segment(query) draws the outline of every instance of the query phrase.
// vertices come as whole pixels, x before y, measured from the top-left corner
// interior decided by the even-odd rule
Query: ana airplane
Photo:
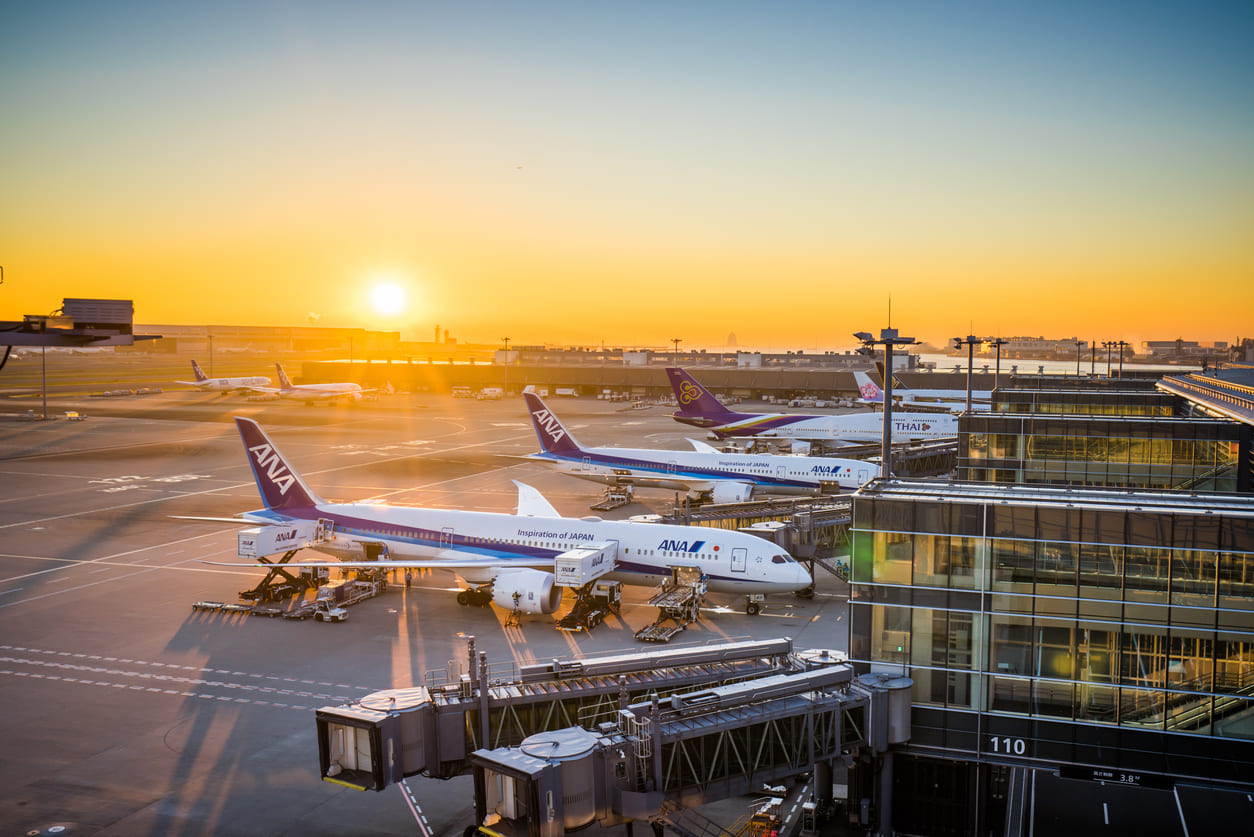
[[[234,392],[249,391],[270,386],[271,380],[264,376],[240,377],[239,378],[223,377],[209,378],[202,370],[194,358],[191,362],[194,374],[195,381],[176,381],[176,383],[197,387],[203,391]]]
[[[551,613],[559,607],[563,588],[555,585],[553,570],[558,557],[593,551],[614,562],[614,571],[603,577],[628,584],[655,586],[671,576],[670,566],[697,566],[707,576],[709,591],[751,594],[802,591],[813,583],[808,571],[774,543],[743,532],[668,524],[563,517],[537,490],[520,482],[517,514],[325,501],[314,492],[253,419],[235,418],[265,508],[230,519],[270,527],[274,543],[295,539],[299,530],[319,531],[320,536],[309,546],[338,560],[295,564],[300,567],[376,569],[433,568],[453,571],[471,586],[458,594],[459,603],[518,608],[528,613]]]
[[[862,460],[786,455],[724,453],[703,442],[688,439],[695,451],[679,451],[582,446],[536,394],[523,393],[543,451],[524,457],[569,475],[608,485],[628,485],[686,491],[697,497],[718,503],[742,502],[759,493],[792,494],[816,494],[823,488],[856,490],[875,475],[876,467]]]
[[[913,389],[903,386],[894,378],[893,397],[894,405],[904,404],[914,408],[960,412],[966,409],[966,390],[940,389]],[[864,371],[855,371],[854,375],[860,394],[859,402],[883,407],[884,391]],[[986,411],[991,410],[992,391],[982,390],[972,390],[972,411]]]
[[[360,401],[365,393],[372,392],[372,389],[363,389],[359,384],[346,382],[342,383],[326,383],[293,385],[280,363],[275,363],[280,384],[279,388],[259,387],[250,388],[255,392],[277,395],[281,398],[304,401],[311,404],[317,401],[328,401],[339,398],[355,402]]]
[[[832,415],[778,414],[739,413],[729,410],[711,393],[681,368],[667,368],[667,373],[680,408],[671,415],[678,422],[706,428],[718,438],[783,438],[822,442],[832,445],[878,442],[882,439],[883,416],[871,413]],[[918,413],[893,411],[893,442],[949,438],[957,436],[957,417],[943,413]]]

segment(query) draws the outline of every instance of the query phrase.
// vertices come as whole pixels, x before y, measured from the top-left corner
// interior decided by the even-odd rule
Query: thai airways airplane
[[[210,378],[205,374],[194,358],[191,362],[194,374],[195,381],[176,381],[176,383],[197,387],[204,391],[230,392],[247,391],[270,386],[271,382],[269,378],[264,376],[241,377],[237,378],[225,377]]]
[[[309,404],[318,401],[326,401],[341,398],[355,402],[360,401],[364,394],[373,391],[372,389],[363,389],[359,384],[346,382],[342,383],[326,383],[293,385],[281,365],[276,362],[276,368],[280,384],[279,388],[253,387],[253,391],[277,395],[281,398],[304,401]]]
[[[603,577],[628,584],[655,586],[671,576],[670,566],[698,566],[707,578],[709,591],[751,594],[800,591],[813,584],[809,572],[776,544],[743,532],[668,524],[563,517],[537,490],[520,482],[517,514],[382,505],[367,503],[331,503],[317,496],[255,420],[235,418],[265,508],[230,519],[274,528],[281,543],[284,529],[317,528],[323,535],[309,547],[339,560],[299,563],[294,566],[369,569],[437,568],[453,571],[470,586],[457,595],[459,603],[519,608],[528,613],[551,613],[559,607],[563,588],[554,584],[555,559],[581,551],[597,551],[614,561],[614,571]]]
[[[823,442],[836,445],[877,442],[882,440],[883,416],[872,413],[833,415],[778,414],[741,413],[729,410],[711,393],[681,368],[667,368],[667,373],[680,408],[671,416],[679,422],[709,429],[717,438],[783,438]],[[957,417],[944,413],[894,412],[892,416],[892,442],[934,440],[957,437]]]
[[[703,442],[689,439],[695,451],[678,451],[605,447],[583,447],[537,395],[523,393],[543,451],[524,457],[572,476],[612,486],[627,485],[687,491],[698,497],[718,503],[742,502],[759,493],[792,494],[812,494],[824,487],[856,490],[875,475],[876,467],[862,460],[786,455],[724,453]]]
[[[893,391],[894,404],[903,404],[922,409],[927,408],[957,412],[965,410],[966,400],[966,390],[942,389],[912,389],[901,385],[895,379]],[[859,389],[861,402],[883,407],[884,391],[864,371],[855,371],[854,375]],[[991,391],[983,390],[972,390],[972,411],[991,411]]]

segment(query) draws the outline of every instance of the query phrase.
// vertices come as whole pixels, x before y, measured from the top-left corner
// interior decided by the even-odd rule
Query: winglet
[[[246,450],[259,491],[266,507],[272,509],[310,508],[324,502],[309,487],[269,438],[256,421],[236,415],[235,420]]]
[[[538,490],[531,486],[514,480],[519,492],[517,516],[561,518],[562,516]]]
[[[578,454],[581,450],[579,444],[556,416],[551,412],[540,398],[533,393],[523,393],[536,432],[543,450],[548,453],[567,454]]]

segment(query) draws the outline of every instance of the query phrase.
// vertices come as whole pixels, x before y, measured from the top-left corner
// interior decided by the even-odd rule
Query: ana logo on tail
[[[248,448],[260,468],[266,476],[279,490],[281,494],[285,495],[291,486],[296,482],[296,478],[289,470],[270,444],[261,444]]]
[[[700,389],[691,381],[683,381],[678,389],[677,396],[678,400],[681,405],[685,405],[693,403],[699,400],[701,395]]]
[[[542,427],[551,438],[551,443],[555,444],[565,437],[566,433],[559,421],[549,410],[545,409],[531,413],[538,426]]]

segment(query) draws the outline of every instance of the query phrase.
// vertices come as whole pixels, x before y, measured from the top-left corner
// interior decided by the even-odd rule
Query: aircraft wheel
[[[796,597],[803,599],[812,599],[815,594],[815,585],[811,585],[795,593]]]
[[[468,606],[470,603],[470,595],[469,591],[463,590],[458,592],[457,597],[457,601],[459,605]]]
[[[485,591],[475,591],[473,603],[481,607],[488,606],[491,602],[492,598],[491,594]]]
[[[319,622],[323,621],[323,615],[320,613],[316,614],[315,615],[315,621]]]
[[[760,605],[755,602],[749,602],[746,606],[746,613],[751,616],[757,616],[760,612]]]

